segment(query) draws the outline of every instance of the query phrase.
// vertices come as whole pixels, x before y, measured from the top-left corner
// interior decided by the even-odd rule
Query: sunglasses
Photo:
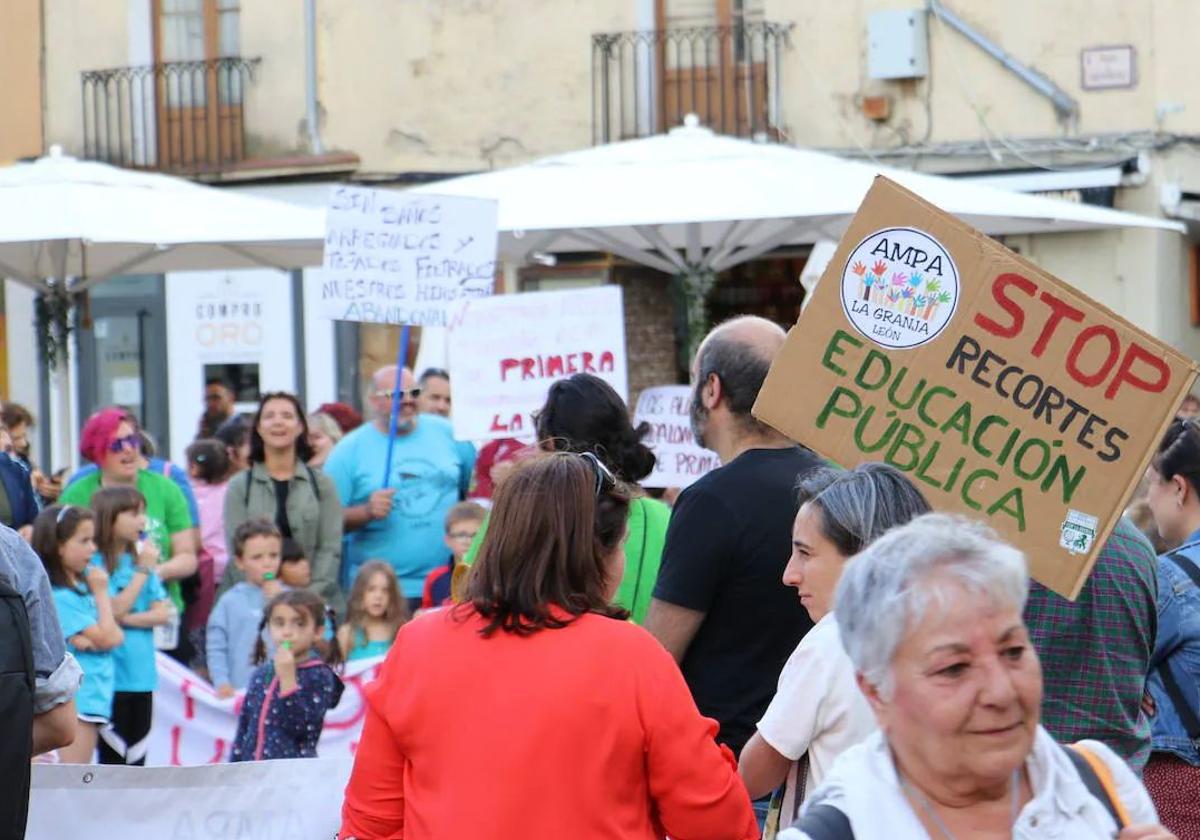
[[[615,477],[606,465],[599,460],[597,456],[590,452],[585,452],[578,455],[590,465],[595,479],[595,487],[594,491],[596,498],[600,498],[603,492],[615,488],[617,482]]]
[[[126,449],[132,449],[136,450],[140,448],[140,437],[136,432],[122,437],[113,439],[109,445],[109,451],[113,453],[119,453]]]
[[[414,400],[418,399],[423,390],[419,387],[415,387],[410,389],[397,391],[395,390],[378,390],[373,393],[373,397],[380,398],[394,399],[398,396],[402,399]]]

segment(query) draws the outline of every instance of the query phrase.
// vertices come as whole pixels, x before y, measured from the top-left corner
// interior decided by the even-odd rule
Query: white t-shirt
[[[787,828],[798,814],[804,798],[814,792],[838,756],[870,735],[876,728],[875,715],[856,684],[853,666],[842,646],[835,616],[830,611],[807,633],[782,669],[776,693],[757,728],[766,742],[778,752],[794,762],[788,774],[780,816],[779,829]],[[807,764],[807,768],[801,789],[798,768]],[[798,762],[807,753],[807,762]]]

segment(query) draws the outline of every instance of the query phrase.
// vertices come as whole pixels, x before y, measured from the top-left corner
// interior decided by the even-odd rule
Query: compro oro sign
[[[935,508],[981,518],[1025,552],[1034,578],[1062,595],[1075,598],[1197,370],[1193,362],[1068,285],[881,176],[868,192],[807,307],[772,366],[754,409],[755,416],[837,463],[886,462],[905,472]]]
[[[953,317],[959,300],[959,278],[954,261],[942,245],[930,234],[911,227],[893,227],[873,232],[856,246],[845,263],[841,281],[842,305],[846,317],[863,336],[884,347],[898,349],[917,347],[937,337]]]

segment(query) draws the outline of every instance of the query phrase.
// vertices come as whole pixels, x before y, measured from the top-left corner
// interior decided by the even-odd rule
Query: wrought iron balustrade
[[[153,169],[182,174],[216,173],[246,158],[245,97],[260,58],[223,57],[209,60],[174,62],[86,71],[81,74],[85,157],[127,167]]]
[[[595,34],[592,38],[592,119],[594,143],[603,143],[660,133],[682,122],[684,115],[695,112],[704,124],[719,133],[743,137],[763,136],[777,140],[781,121],[781,53],[790,46],[791,24],[757,21],[729,25]]]

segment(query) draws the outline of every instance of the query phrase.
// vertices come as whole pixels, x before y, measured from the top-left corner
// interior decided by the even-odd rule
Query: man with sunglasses
[[[371,419],[344,437],[331,452],[323,468],[336,485],[343,508],[345,538],[342,577],[346,586],[366,560],[383,559],[393,565],[410,606],[418,607],[427,573],[446,560],[443,536],[445,515],[459,499],[463,476],[471,470],[453,436],[451,424],[441,415],[420,413],[419,400],[422,392],[409,368],[401,372],[396,434],[386,488],[384,479],[397,368],[388,366],[374,372],[366,401]]]

